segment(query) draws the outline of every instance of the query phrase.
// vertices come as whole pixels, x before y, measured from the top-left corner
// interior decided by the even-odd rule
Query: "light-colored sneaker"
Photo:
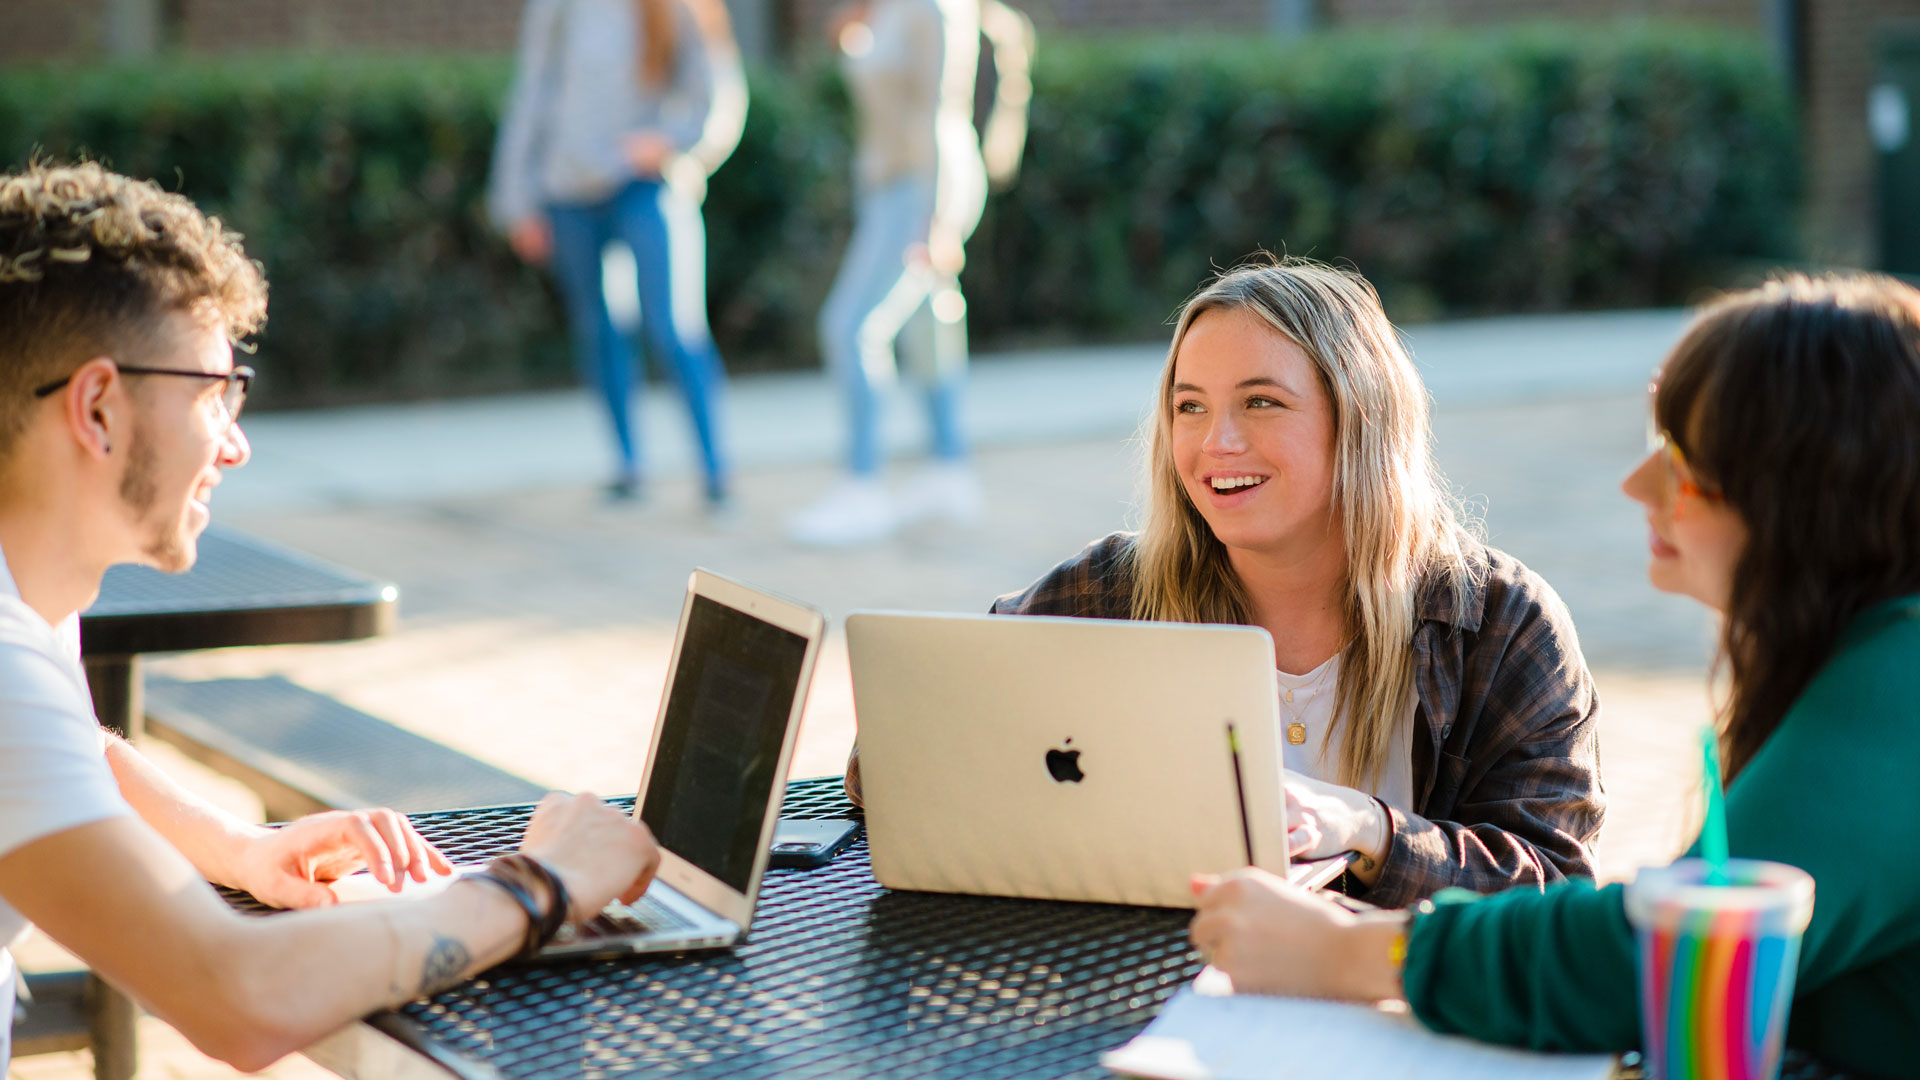
[[[869,477],[849,477],[841,481],[819,500],[798,512],[789,519],[787,532],[790,538],[799,543],[817,547],[843,547],[874,542],[888,538],[900,524],[892,499],[880,480]]]
[[[973,524],[981,518],[985,507],[985,497],[977,472],[969,462],[935,461],[921,468],[897,498],[897,514],[902,524],[933,520],[959,525]]]

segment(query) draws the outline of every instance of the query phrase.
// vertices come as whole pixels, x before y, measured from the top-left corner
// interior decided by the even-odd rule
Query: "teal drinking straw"
[[[1701,853],[1707,864],[1707,885],[1725,885],[1729,883],[1726,868],[1729,855],[1717,734],[1712,725],[1702,729],[1701,738],[1703,748],[1706,794],[1706,812],[1700,840]]]

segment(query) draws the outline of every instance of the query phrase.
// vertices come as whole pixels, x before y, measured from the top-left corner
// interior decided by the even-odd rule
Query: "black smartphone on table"
[[[781,818],[777,823],[768,863],[768,868],[814,868],[825,865],[836,855],[850,845],[858,831],[858,823],[848,819],[804,820]]]

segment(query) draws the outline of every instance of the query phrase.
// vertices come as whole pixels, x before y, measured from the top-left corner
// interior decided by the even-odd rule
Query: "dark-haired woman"
[[[1623,488],[1647,509],[1654,586],[1693,597],[1724,614],[1721,648],[1732,682],[1720,719],[1728,765],[1727,818],[1733,855],[1797,865],[1815,877],[1818,899],[1803,943],[1788,1043],[1861,1075],[1911,1075],[1920,1054],[1920,664],[1920,292],[1885,277],[1790,278],[1706,308],[1663,367],[1653,404],[1654,446]],[[1577,884],[1436,906],[1431,912],[1352,915],[1252,868],[1204,886],[1191,938],[1243,990],[1362,1000],[1406,997],[1416,1015],[1434,1029],[1545,1049],[1620,1051],[1639,1047],[1635,953],[1620,888]]]
[[[666,361],[686,401],[702,462],[709,508],[725,505],[728,478],[718,416],[725,375],[710,335],[706,312],[706,239],[700,209],[707,178],[737,145],[748,100],[739,57],[722,0],[530,0],[523,15],[517,76],[502,120],[491,179],[488,210],[518,255],[535,266],[551,263],[564,301],[580,370],[603,398],[616,442],[617,463],[609,494],[628,499],[642,494],[642,471],[631,402],[641,385],[635,378],[634,343],[609,310],[602,256],[611,243],[631,250],[644,337],[657,358]]]

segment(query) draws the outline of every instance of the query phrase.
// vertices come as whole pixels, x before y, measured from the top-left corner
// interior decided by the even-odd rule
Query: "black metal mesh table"
[[[141,727],[140,654],[230,647],[357,640],[390,632],[398,615],[396,586],[236,532],[211,527],[199,539],[199,559],[189,573],[172,575],[134,566],[114,567],[105,576],[98,599],[81,617],[82,644],[97,716],[108,726],[130,737]]]
[[[211,528],[199,539],[199,560],[187,574],[171,575],[136,566],[118,566],[106,573],[98,600],[82,615],[83,640],[88,654],[119,655],[194,650],[242,645],[299,643],[346,640],[374,636],[392,629],[398,592],[395,586],[237,532]]]
[[[373,1026],[456,1074],[474,1080],[564,1080],[613,1077],[1108,1078],[1097,1057],[1133,1037],[1202,966],[1186,943],[1187,911],[888,891],[872,880],[864,835],[824,869],[768,871],[749,943],[730,951],[500,968],[453,990],[368,1019]],[[532,808],[517,806],[412,815],[420,831],[460,863],[513,851]],[[857,817],[834,777],[790,782],[782,815],[797,818]],[[1845,1080],[1818,1063],[1791,1053],[1781,1080]],[[1619,1080],[1643,1080],[1638,1068],[1627,1067]]]
[[[872,880],[864,836],[825,868],[768,871],[748,944],[729,951],[498,969],[462,987],[374,1019],[375,1026],[464,1075],[555,1078],[643,1075],[754,1077],[1106,1077],[1097,1055],[1128,1040],[1201,965],[1186,943],[1187,912],[1129,907],[890,892]],[[508,808],[415,815],[420,831],[457,861],[484,859],[515,848],[530,808]],[[793,782],[787,790],[785,817],[855,817],[834,779]]]

